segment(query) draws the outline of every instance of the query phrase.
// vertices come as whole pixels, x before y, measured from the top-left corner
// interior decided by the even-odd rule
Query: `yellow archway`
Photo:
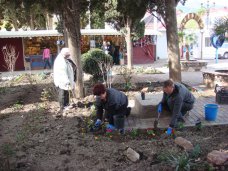
[[[204,27],[204,24],[200,16],[199,16],[195,13],[190,13],[186,15],[183,19],[180,25],[179,29],[182,30],[184,29],[187,22],[192,19],[196,21],[198,24],[201,31]]]
[[[181,22],[179,29],[180,31],[184,31],[182,30],[184,29],[187,22],[192,19],[196,21],[198,24],[201,31],[201,44],[200,55],[202,60],[203,54],[203,48],[202,50],[203,46],[203,33],[204,25],[203,21],[200,16],[195,13],[190,13],[186,15]]]

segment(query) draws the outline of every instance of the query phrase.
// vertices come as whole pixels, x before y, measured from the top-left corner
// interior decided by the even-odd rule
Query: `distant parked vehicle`
[[[222,46],[219,48],[218,49],[218,58],[221,59],[228,59],[228,42],[224,42]]]

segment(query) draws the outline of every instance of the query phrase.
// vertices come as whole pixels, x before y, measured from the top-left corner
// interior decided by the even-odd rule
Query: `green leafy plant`
[[[25,74],[26,77],[30,85],[37,84],[37,82],[35,78],[34,78],[32,74]]]
[[[91,118],[95,118],[96,116],[96,109],[95,105],[92,105],[90,110],[91,112]]]
[[[198,131],[202,130],[203,126],[202,122],[201,121],[200,123],[196,124],[196,128]]]
[[[150,129],[149,129],[145,132],[147,132],[147,135],[154,136],[155,136],[154,130]]]
[[[190,171],[191,161],[189,157],[188,153],[180,154],[182,155],[173,154],[169,152],[167,154],[166,152],[164,156],[164,153],[161,157],[157,157],[161,160],[165,161],[169,164],[173,166],[174,166],[176,171]]]
[[[10,144],[6,143],[4,144],[3,144],[2,148],[2,152],[5,156],[10,157],[14,155],[15,153],[15,152]]]
[[[12,106],[14,111],[19,110],[23,108],[23,102],[21,100],[17,100],[15,104]]]
[[[6,27],[4,28],[8,31],[11,31],[13,27],[12,26],[10,22],[7,22],[4,27]]]
[[[189,157],[193,159],[195,159],[199,157],[201,153],[201,149],[199,145],[197,144],[191,152],[190,151]]]
[[[113,57],[109,55],[104,53],[101,49],[93,49],[89,51],[88,52],[83,54],[82,57],[82,68],[85,73],[90,74],[92,75],[95,80],[99,80],[103,75],[103,79],[105,79],[106,74],[107,76],[108,71],[112,65],[113,61],[112,58]]]
[[[14,154],[15,156],[15,151],[13,149],[12,145],[8,143],[4,143],[6,144],[3,144],[1,151],[1,152],[4,156],[4,160],[3,163],[5,163],[5,169],[7,170],[11,170],[10,167],[10,159]]]
[[[184,123],[182,122],[178,122],[178,129],[182,130],[184,127]]]
[[[120,69],[120,74],[123,78],[125,82],[125,87],[124,87],[126,91],[130,90],[132,87],[131,79],[132,79],[133,70],[132,69],[128,69],[127,67],[122,66]]]
[[[19,131],[16,135],[16,141],[19,142],[24,142],[26,138],[26,134],[22,131],[20,133]]]
[[[130,131],[130,135],[134,138],[138,136],[139,134],[138,129],[131,129]]]
[[[7,91],[6,87],[0,87],[0,94],[3,94],[7,92],[6,89]]]
[[[162,152],[158,155],[157,159],[162,162],[166,162],[166,163],[171,165],[174,166],[176,171],[188,171],[194,168],[203,168],[203,169],[207,167],[207,165],[202,165],[202,163],[197,163],[197,159],[200,157],[201,153],[201,149],[199,145],[196,145],[192,151],[188,153],[186,152],[179,154],[178,152],[170,151],[166,151]]]
[[[45,88],[44,88],[41,93],[41,99],[40,97],[41,101],[49,101],[51,97],[50,94],[49,90]]]
[[[18,76],[14,78],[14,82],[19,83],[23,80],[25,75],[23,74],[22,74],[18,75]]]

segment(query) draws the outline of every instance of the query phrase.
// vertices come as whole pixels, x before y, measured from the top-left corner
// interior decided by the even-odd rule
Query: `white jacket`
[[[73,68],[70,62],[66,59],[65,59],[63,54],[61,52],[57,57],[54,62],[53,72],[54,76],[54,82],[55,86],[60,88],[61,89],[67,90],[74,89],[75,85],[74,78],[74,73]]]

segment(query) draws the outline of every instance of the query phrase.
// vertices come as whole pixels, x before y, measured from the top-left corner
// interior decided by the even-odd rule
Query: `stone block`
[[[200,71],[203,67],[206,68],[207,66],[207,62],[203,61],[190,60],[188,61],[183,61],[179,62],[181,63],[181,70],[184,71],[190,71],[190,69],[193,71]]]
[[[156,118],[157,116],[157,107],[159,103],[162,99],[163,93],[156,94],[146,93],[145,96],[145,100],[143,100],[141,99],[141,95],[140,93],[135,96],[135,111],[133,115],[140,118]],[[163,110],[163,111],[160,117],[163,117],[165,114],[167,117],[167,112]]]

